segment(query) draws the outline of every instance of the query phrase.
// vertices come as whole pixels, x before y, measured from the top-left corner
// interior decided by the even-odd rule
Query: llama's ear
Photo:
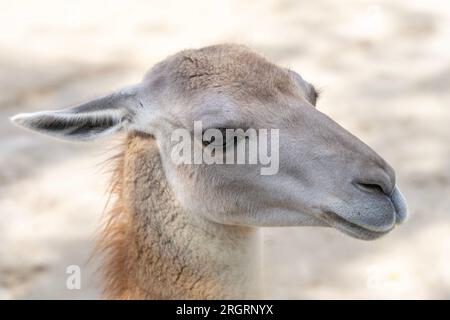
[[[31,130],[37,132],[68,140],[91,140],[109,135],[125,128],[129,125],[133,123],[139,101],[137,98],[137,88],[132,87],[114,93],[67,109],[52,111],[44,111],[31,113],[19,114],[11,118],[14,123],[20,126]]]

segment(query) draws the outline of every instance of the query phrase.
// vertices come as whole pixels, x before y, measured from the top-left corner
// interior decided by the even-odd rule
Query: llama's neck
[[[258,231],[252,228],[222,225],[211,222],[185,211],[179,204],[166,181],[155,142],[148,137],[135,136],[128,138],[126,151],[119,164],[117,182],[117,203],[111,214],[111,221],[105,228],[100,246],[106,253],[104,268],[107,283],[105,292],[107,298],[189,299],[228,298],[258,298],[260,279],[260,244]]]

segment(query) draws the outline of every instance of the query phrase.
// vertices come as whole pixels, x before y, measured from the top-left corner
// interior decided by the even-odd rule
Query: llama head
[[[252,226],[332,226],[356,238],[373,239],[387,233],[406,218],[406,203],[396,184],[394,171],[384,160],[365,144],[315,108],[317,96],[315,89],[295,72],[277,66],[244,47],[233,45],[219,45],[195,50],[186,50],[168,58],[151,69],[141,83],[72,108],[17,115],[11,119],[19,125],[38,132],[69,140],[88,140],[107,136],[119,131],[136,131],[149,134],[156,139],[166,177],[181,205],[190,213],[219,223]],[[262,159],[264,146],[270,150],[265,157],[277,163],[263,163]],[[244,153],[244,162],[237,160],[240,151]],[[257,152],[255,163],[248,160]],[[186,161],[176,159],[181,153]],[[257,142],[252,150],[251,141]]]

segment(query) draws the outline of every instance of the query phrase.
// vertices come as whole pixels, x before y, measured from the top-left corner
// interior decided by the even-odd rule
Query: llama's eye
[[[221,147],[226,147],[234,141],[236,139],[233,137],[229,137],[229,139],[227,139],[226,132],[227,128],[215,128],[211,129],[208,129],[203,132],[203,137],[202,142],[203,146],[208,147],[206,146]]]
[[[224,135],[223,139],[220,139],[215,136],[213,136],[212,135],[211,140],[202,140],[202,142],[203,146],[207,147],[208,146],[226,146],[226,138]]]

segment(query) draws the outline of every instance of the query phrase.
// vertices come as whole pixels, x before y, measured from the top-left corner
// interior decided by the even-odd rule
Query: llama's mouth
[[[361,226],[351,222],[343,218],[336,213],[332,211],[327,211],[322,215],[320,216],[321,220],[331,227],[335,228],[344,233],[352,237],[363,240],[374,240],[390,232],[395,226],[388,230],[384,231],[378,231],[370,230]]]
[[[392,213],[389,211],[383,212],[384,218],[386,220],[379,220],[374,223],[374,221],[366,220],[366,221],[359,219],[358,221],[354,221],[344,218],[342,214],[337,213],[331,209],[324,209],[322,213],[317,217],[329,226],[335,228],[344,233],[352,237],[364,240],[374,240],[388,233],[394,229],[396,225],[402,224],[405,220],[407,218],[408,212],[406,201],[403,195],[396,185],[391,194],[387,197],[391,204]],[[393,220],[391,222],[391,216]]]

